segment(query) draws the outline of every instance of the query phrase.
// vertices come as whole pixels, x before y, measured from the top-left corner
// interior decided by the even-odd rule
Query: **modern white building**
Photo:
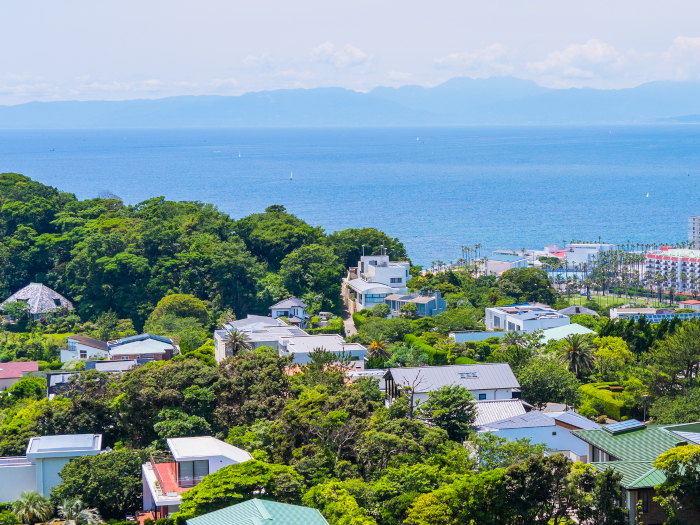
[[[358,343],[347,343],[342,336],[335,334],[329,334],[309,335],[305,334],[305,336],[298,337],[281,338],[279,346],[279,355],[293,357],[294,363],[302,365],[311,362],[310,355],[314,350],[322,348],[339,356],[343,356],[353,360],[363,361],[366,355],[367,351],[365,347]]]
[[[591,430],[600,429],[601,426],[572,411],[553,413],[534,411],[482,425],[477,428],[478,434],[489,432],[501,438],[505,438],[509,441],[514,441],[525,438],[530,440],[530,444],[544,444],[551,453],[558,452],[563,453],[575,461],[587,462],[588,456],[588,443],[571,433],[572,430]]]
[[[384,303],[387,296],[393,294],[404,294],[408,292],[407,283],[410,278],[410,263],[406,261],[396,262],[390,261],[388,255],[376,255],[372,256],[362,256],[356,268],[349,268],[348,275],[344,280],[344,297],[354,303],[354,311],[373,308],[377,304]]]
[[[570,324],[570,318],[558,312],[547,305],[536,303],[524,303],[505,306],[485,308],[485,325],[487,330],[520,331],[532,333],[538,330],[544,330]]]
[[[689,229],[688,238],[691,248],[698,250],[700,250],[700,216],[691,216],[689,219]]]
[[[36,437],[30,438],[25,456],[0,458],[0,501],[5,502],[17,501],[22,492],[35,491],[45,496],[49,496],[52,488],[60,484],[61,480],[59,473],[65,464],[72,460],[83,456],[100,454],[103,435],[97,434],[82,434],[80,435],[60,435]]]
[[[77,359],[81,360],[109,358],[109,348],[108,343],[93,338],[76,335],[67,337],[67,347],[60,350],[60,359],[62,363]]]
[[[700,283],[700,250],[678,249],[663,249],[647,254],[646,277],[651,281],[667,288],[672,287],[678,292],[690,293],[699,289]]]
[[[471,392],[477,401],[488,401],[518,399],[520,395],[520,386],[511,369],[507,363],[486,363],[482,364],[411,367],[392,368],[387,370],[384,376],[387,400],[390,404],[395,399],[402,395],[403,389],[408,388],[412,389],[414,393],[414,404],[426,400],[429,392],[435,391],[445,386],[457,385],[465,388]]]
[[[301,328],[306,328],[307,322],[311,316],[305,313],[306,304],[302,300],[295,297],[291,297],[278,302],[269,308],[273,319],[284,317],[288,319],[290,323]]]
[[[171,339],[166,337],[146,333],[107,342],[109,350],[109,356],[111,360],[132,360],[136,359],[167,360],[171,359],[176,353],[177,348]]]
[[[499,275],[508,270],[515,268],[528,267],[528,259],[523,255],[517,255],[499,254],[495,253],[486,259],[486,275]]]
[[[572,243],[567,244],[566,255],[566,259],[569,266],[587,264],[591,264],[598,256],[600,252],[611,251],[616,249],[615,244],[599,243]]]
[[[167,517],[178,510],[182,501],[180,495],[198,484],[205,476],[225,467],[242,463],[252,459],[251,455],[246,451],[209,436],[166,439],[170,454],[165,456],[151,456],[149,462],[142,465],[143,500],[143,509],[154,513],[158,518]]]

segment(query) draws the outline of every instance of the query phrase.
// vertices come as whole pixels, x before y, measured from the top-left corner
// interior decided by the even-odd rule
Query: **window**
[[[365,299],[364,303],[383,303],[385,298],[387,294],[365,294]]]
[[[481,400],[486,400],[486,395],[484,392],[483,394],[479,394],[478,399]]]
[[[208,475],[209,469],[208,460],[198,460],[196,461],[190,461],[178,462],[178,485],[181,487],[192,487],[199,483],[204,476]]]
[[[402,278],[390,278],[390,283],[402,283]]]
[[[649,511],[649,491],[645,490],[642,490],[640,494],[640,499],[642,503],[642,513],[648,513]]]
[[[123,355],[125,356],[121,356],[121,360],[129,360],[129,356]]]
[[[556,436],[557,434],[556,430],[555,432],[554,430],[552,433],[552,436]]]
[[[59,306],[60,308],[61,304],[60,299],[53,299],[53,301],[55,305],[55,306]]]
[[[493,319],[493,323],[494,327],[499,327],[500,329],[500,319],[498,316],[494,316]]]
[[[77,344],[76,341],[70,340],[69,338],[67,347],[69,351],[75,351],[77,350],[76,345]]]
[[[80,350],[80,359],[87,359],[87,353],[86,349],[82,348]]]

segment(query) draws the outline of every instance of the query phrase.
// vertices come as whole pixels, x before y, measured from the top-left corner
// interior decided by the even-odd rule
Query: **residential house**
[[[19,499],[22,492],[35,491],[45,496],[49,496],[52,488],[61,483],[59,473],[65,464],[79,457],[99,454],[101,450],[102,438],[101,434],[82,434],[80,435],[61,435],[34,437],[30,438],[26,451],[25,456],[0,458],[0,502],[10,502]]]
[[[700,445],[700,423],[694,423],[675,425],[647,425],[635,420],[628,420],[623,422],[606,425],[600,429],[588,430],[573,430],[572,434],[580,438],[588,444],[588,461],[598,470],[613,469],[622,475],[621,484],[625,490],[624,501],[629,513],[630,523],[639,523],[645,525],[665,523],[666,517],[658,502],[654,501],[656,494],[654,486],[665,481],[664,473],[652,466],[658,456],[677,446],[691,444]],[[700,513],[697,508],[687,508],[682,510],[680,519],[687,522],[700,522]],[[641,515],[637,516],[637,503],[641,501]]]
[[[384,303],[388,295],[397,294],[404,294],[408,292],[407,283],[410,278],[410,263],[406,261],[398,262],[391,262],[388,255],[375,255],[371,256],[362,256],[356,268],[349,268],[348,275],[344,280],[344,299],[352,303],[353,312],[372,308],[378,304]]]
[[[317,509],[260,499],[253,499],[187,520],[187,525],[222,525],[226,524],[235,525],[290,525],[329,525]]]
[[[38,361],[32,361],[30,362],[14,362],[0,363],[0,391],[6,390],[21,379],[23,376],[28,375],[33,372],[38,372]]]
[[[62,308],[66,310],[73,310],[73,304],[67,299],[53,290],[40,283],[31,283],[16,292],[0,304],[0,310],[9,303],[16,302],[22,302],[26,303],[31,318],[36,320],[51,314]]]
[[[294,363],[302,365],[311,362],[310,353],[317,349],[322,348],[341,357],[344,356],[352,360],[363,361],[368,350],[362,345],[358,343],[347,343],[343,337],[337,334],[330,334],[310,335],[306,334],[303,336],[298,336],[279,339],[279,356],[292,356]]]
[[[388,404],[401,395],[404,388],[412,389],[414,404],[425,401],[429,393],[446,386],[458,385],[469,390],[477,401],[517,399],[520,403],[520,386],[511,369],[507,363],[486,363],[484,364],[432,366],[391,368],[387,370],[384,377],[386,385],[386,393]]]
[[[280,319],[266,316],[249,315],[244,319],[238,320],[223,324],[223,329],[215,330],[214,334],[215,350],[215,358],[218,363],[228,357],[227,352],[227,343],[230,332],[238,331],[246,335],[248,342],[254,349],[264,346],[271,346],[275,348],[279,339],[280,335],[284,335],[291,336],[295,333],[306,333],[296,327],[290,326]]]
[[[270,307],[271,317],[275,319],[282,317],[285,317],[293,325],[302,328],[307,328],[307,323],[311,316],[305,312],[306,305],[302,300],[295,297],[291,297],[278,302]]]
[[[60,360],[63,363],[76,359],[84,360],[104,358],[109,359],[109,348],[108,343],[93,338],[77,335],[72,335],[67,338],[67,347],[60,350]]]
[[[691,309],[700,311],[700,301],[696,300],[692,299],[694,300],[684,300],[679,302],[679,308],[682,309]]]
[[[435,292],[434,295],[426,296],[415,294],[404,295],[400,294],[390,294],[385,297],[385,302],[390,308],[389,318],[401,317],[401,308],[405,305],[411,303],[416,305],[416,313],[418,318],[427,317],[432,317],[442,312],[446,312],[446,304],[445,300],[441,298],[440,292]]]
[[[177,347],[170,338],[145,333],[108,342],[109,356],[110,360],[132,360],[136,359],[161,360],[169,360],[176,354]]]
[[[134,359],[132,360],[123,360],[113,361],[109,360],[89,361],[85,361],[85,371],[94,370],[107,373],[120,374],[128,371],[136,366],[143,365],[153,360],[151,359]],[[47,383],[47,396],[50,401],[57,395],[63,392],[69,384],[70,378],[74,375],[79,375],[82,371],[74,370],[64,371],[47,372],[45,376]]]
[[[227,466],[240,464],[253,458],[248,452],[209,436],[166,439],[170,454],[163,456],[155,456],[151,454],[150,461],[142,465],[143,501],[143,509],[154,513],[158,518],[167,517],[178,510],[181,503],[181,494],[200,483],[203,477]]]
[[[506,438],[509,442],[524,438],[529,439],[532,444],[545,444],[548,451],[562,453],[573,460],[587,462],[588,444],[578,437],[572,434],[572,430],[583,429],[589,430],[602,428],[601,426],[572,411],[549,413],[534,410],[530,412],[481,425],[476,429],[480,433],[488,432],[501,438]]]
[[[570,320],[568,316],[561,314],[547,305],[539,303],[522,303],[513,305],[485,308],[485,325],[487,330],[520,331],[531,333],[538,331],[570,324]]]
[[[488,425],[493,422],[524,415],[532,410],[532,406],[519,398],[515,397],[510,399],[484,400],[477,402],[477,413],[474,425],[476,428]],[[515,391],[514,394],[519,395],[520,391]]]
[[[579,305],[573,305],[566,308],[558,310],[558,313],[569,316],[574,315],[582,314],[583,315],[589,315],[597,317],[600,315],[596,311]]]
[[[494,253],[486,259],[486,275],[499,275],[508,270],[515,268],[522,268],[528,266],[528,259],[523,255],[514,255]]]

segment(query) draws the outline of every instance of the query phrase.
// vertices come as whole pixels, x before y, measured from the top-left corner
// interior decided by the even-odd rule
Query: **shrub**
[[[355,327],[359,330],[361,326],[365,320],[365,317],[358,312],[353,313],[353,321],[355,325]]]
[[[611,387],[619,387],[618,383],[591,383],[580,387],[580,391],[584,401],[589,401],[591,405],[599,405],[601,402],[605,413],[611,418],[619,421],[622,417],[627,415],[627,407],[624,406],[624,402],[618,393],[611,391]]]
[[[458,357],[455,361],[456,366],[457,365],[470,364],[477,364],[477,361],[468,357]]]

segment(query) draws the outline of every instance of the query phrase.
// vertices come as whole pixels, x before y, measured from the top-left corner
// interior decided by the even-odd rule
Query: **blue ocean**
[[[132,204],[160,194],[172,200],[196,200],[213,203],[236,219],[279,203],[296,216],[330,231],[353,227],[373,226],[403,240],[415,264],[430,265],[433,260],[456,261],[462,252],[459,246],[481,244],[483,254],[499,248],[521,249],[574,240],[602,240],[619,243],[686,241],[688,216],[700,214],[700,125],[659,125],[655,126],[562,126],[401,128],[260,129],[32,131],[0,131],[0,172],[18,172],[86,199],[107,190]]]

